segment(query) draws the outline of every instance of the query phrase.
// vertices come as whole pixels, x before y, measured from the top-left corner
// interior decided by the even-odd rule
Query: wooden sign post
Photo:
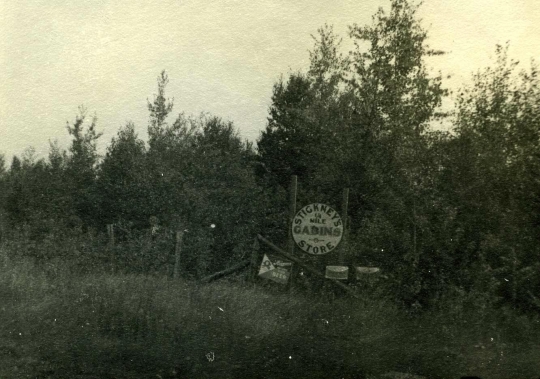
[[[254,284],[257,273],[257,269],[259,264],[259,253],[260,247],[259,243],[258,238],[255,238],[254,241],[252,248],[251,258],[250,263],[250,270],[248,276],[248,281]]]
[[[348,214],[349,192],[349,188],[345,188],[343,191],[343,196],[341,209],[341,213],[343,225],[343,234],[341,243],[341,247],[339,249],[339,264],[344,265],[348,257],[346,257],[347,253],[347,238],[348,218]]]
[[[288,231],[287,250],[289,254],[294,255],[295,243],[292,232],[293,221],[295,217],[296,213],[297,189],[297,175],[292,175],[291,180],[289,198],[289,208],[288,227]],[[295,287],[296,278],[298,274],[299,270],[297,266],[293,265],[291,269],[289,284],[289,292]]]

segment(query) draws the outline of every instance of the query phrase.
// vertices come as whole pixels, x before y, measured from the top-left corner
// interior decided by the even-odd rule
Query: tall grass
[[[413,316],[384,301],[365,294],[363,301],[340,298],[331,301],[323,297],[281,293],[235,281],[226,280],[203,286],[194,282],[174,281],[164,277],[102,273],[73,274],[67,263],[59,261],[38,266],[26,259],[8,258],[4,251],[0,254],[0,378],[330,378],[334,377],[377,378],[389,371],[410,372],[432,378],[454,378],[466,373],[492,378],[528,378],[540,374],[540,352],[538,320],[517,317],[513,313],[491,314],[489,309],[479,310],[453,299],[453,307]]]

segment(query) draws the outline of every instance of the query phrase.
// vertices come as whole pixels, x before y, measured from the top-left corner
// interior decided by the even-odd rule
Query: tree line
[[[416,16],[418,7],[406,0],[391,0],[389,11],[378,10],[369,26],[350,25],[348,35],[355,47],[347,54],[341,53],[341,40],[327,24],[317,31],[308,69],[279,79],[273,89],[267,124],[255,146],[241,138],[232,122],[207,114],[195,117],[181,113],[172,118],[173,102],[166,97],[167,73],[160,73],[157,93],[149,103],[148,142],[139,138],[132,123],[123,126],[100,158],[97,151],[96,121],[83,108],[67,128],[73,142],[67,152],[52,143],[48,159],[37,159],[31,150],[13,159],[8,169],[2,159],[0,173],[2,222],[5,239],[15,231],[24,231],[30,240],[40,241],[54,234],[59,239],[70,230],[103,232],[106,224],[115,223],[126,233],[125,240],[149,228],[149,219],[154,216],[166,230],[187,230],[185,271],[199,277],[245,257],[254,236],[261,231],[279,243],[287,237],[287,191],[291,175],[299,176],[298,204],[317,202],[335,204],[343,188],[350,188],[348,254],[351,264],[380,267],[388,274],[387,286],[390,294],[404,304],[418,303],[429,306],[449,297],[468,297],[527,310],[538,310],[540,291],[540,91],[537,65],[523,69],[507,55],[508,46],[497,46],[494,65],[476,73],[472,84],[456,93],[454,110],[443,112],[442,101],[449,96],[442,73],[432,74],[425,61],[446,54],[427,45],[428,34]],[[154,261],[162,251],[145,249],[147,258]],[[441,121],[450,126],[446,132],[432,126]]]

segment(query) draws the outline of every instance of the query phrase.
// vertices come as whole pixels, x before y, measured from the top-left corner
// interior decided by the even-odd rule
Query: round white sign
[[[334,250],[341,240],[343,233],[343,223],[338,213],[332,208],[326,205],[318,203],[314,203],[304,207],[295,215],[292,225],[292,232],[294,240],[299,248],[307,253],[315,255],[320,255],[328,253]]]

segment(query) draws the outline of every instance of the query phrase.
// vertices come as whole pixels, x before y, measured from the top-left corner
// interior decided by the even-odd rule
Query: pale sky
[[[174,115],[180,112],[196,115],[204,111],[234,122],[243,137],[254,141],[265,126],[273,85],[282,74],[307,69],[313,41],[310,36],[325,23],[332,24],[337,33],[347,41],[347,26],[355,23],[365,26],[380,5],[387,8],[390,1],[376,0],[159,0],[71,0],[0,0],[0,150],[10,162],[12,154],[21,155],[26,147],[33,146],[39,155],[45,157],[49,149],[49,140],[57,140],[65,149],[70,141],[65,122],[74,120],[79,104],[98,116],[98,130],[104,133],[99,145],[102,153],[121,125],[133,120],[140,136],[145,138],[148,118],[147,101],[156,91],[156,79],[161,70],[166,70],[169,76],[168,96],[175,99]],[[471,73],[490,64],[496,44],[510,41],[510,57],[521,60],[527,68],[531,58],[540,59],[540,0],[425,0],[419,13],[430,34],[429,45],[451,53],[429,61],[433,68],[455,76],[445,84],[454,89],[470,81]]]

